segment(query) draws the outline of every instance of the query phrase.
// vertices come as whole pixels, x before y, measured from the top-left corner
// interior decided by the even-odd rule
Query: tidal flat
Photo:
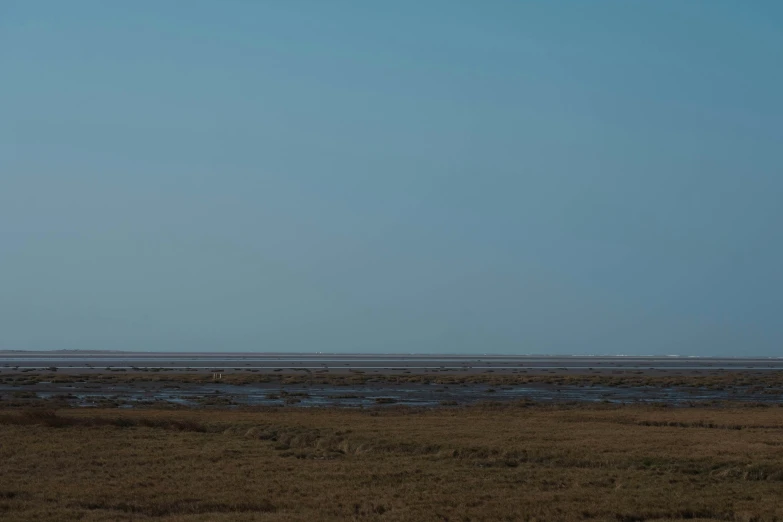
[[[662,403],[676,405],[716,402],[735,402],[779,404],[783,401],[783,359],[735,359],[656,357],[437,356],[298,354],[149,354],[121,353],[1,352],[0,357],[0,399],[14,404],[46,400],[65,406],[138,408],[143,406],[224,407],[273,406],[302,407],[345,407],[364,408],[379,405],[404,405],[414,407],[460,406],[488,402],[527,401],[565,403],[569,402],[633,404]]]

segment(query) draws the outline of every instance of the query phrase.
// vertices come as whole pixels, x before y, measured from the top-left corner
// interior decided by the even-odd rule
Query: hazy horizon
[[[479,354],[638,354],[777,357],[783,345],[783,247],[777,239],[783,220],[783,159],[780,143],[783,114],[783,3],[770,1],[544,2],[316,2],[188,2],[186,6],[143,0],[133,3],[41,0],[0,5],[0,350],[91,350]]]
[[[317,356],[326,359],[331,356],[349,356],[381,358],[386,357],[404,358],[409,357],[413,358],[426,357],[461,358],[469,357],[486,358],[552,358],[557,360],[593,358],[614,358],[618,359],[627,358],[662,359],[672,358],[697,359],[735,359],[742,360],[765,359],[783,359],[783,356],[738,355],[730,356],[723,356],[668,354],[557,354],[535,353],[490,353],[467,352],[459,353],[437,352],[376,352],[370,353],[351,351],[314,352],[302,351],[271,352],[255,351],[176,351],[154,350],[112,350],[90,349],[53,349],[49,350],[29,349],[0,349],[0,353],[28,354],[37,353],[61,353],[61,352],[102,355],[107,354],[124,354],[165,356],[172,355],[198,355],[213,354],[217,356],[238,356],[242,355],[273,356],[292,356]]]

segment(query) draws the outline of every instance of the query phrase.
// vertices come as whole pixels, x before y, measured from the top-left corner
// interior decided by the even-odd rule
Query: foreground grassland
[[[208,410],[127,410],[65,409],[54,414],[43,409],[0,409],[0,519],[11,521],[72,520],[92,521],[141,520],[177,521],[412,520],[485,521],[508,520],[592,520],[637,521],[681,519],[756,521],[783,520],[783,407],[664,408],[660,407],[546,407],[527,404],[422,410],[399,408],[372,410],[272,408],[254,411]]]

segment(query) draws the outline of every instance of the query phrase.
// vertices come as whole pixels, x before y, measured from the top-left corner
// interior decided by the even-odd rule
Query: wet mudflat
[[[546,373],[468,373],[443,371],[426,373],[378,374],[359,371],[336,373],[325,371],[285,371],[269,374],[246,372],[222,373],[174,373],[162,371],[109,371],[78,374],[49,370],[0,373],[0,401],[7,405],[28,403],[42,400],[55,401],[64,406],[129,408],[156,405],[195,407],[285,406],[290,407],[341,407],[358,408],[388,405],[435,407],[468,405],[485,402],[572,402],[632,404],[662,403],[676,405],[711,402],[751,402],[783,405],[783,372],[757,371],[660,371],[653,374],[637,371],[618,371],[575,374],[553,370]]]
[[[783,403],[782,390],[757,390],[751,387],[742,389],[720,390],[694,387],[638,387],[620,388],[600,385],[584,386],[569,385],[559,386],[539,383],[494,388],[485,384],[447,385],[412,383],[401,384],[379,383],[357,386],[338,386],[282,385],[275,383],[263,383],[248,385],[209,384],[147,383],[115,385],[104,385],[85,383],[62,384],[44,381],[31,385],[0,384],[0,396],[9,399],[19,398],[60,399],[72,406],[104,406],[110,401],[123,408],[163,402],[188,406],[252,406],[256,405],[312,407],[325,406],[364,407],[387,404],[396,404],[414,406],[449,406],[491,401],[501,402],[519,400],[558,402],[667,403],[680,404],[698,401],[730,401]]]

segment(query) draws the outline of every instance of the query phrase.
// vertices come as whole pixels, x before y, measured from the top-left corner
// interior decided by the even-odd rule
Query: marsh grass
[[[783,520],[783,408],[728,407],[702,408],[513,404],[489,403],[474,406],[424,409],[388,406],[365,410],[266,408],[227,410],[6,409],[0,411],[0,519],[18,521],[49,520],[161,520],[368,520],[391,521],[416,520],[591,520],[636,521],[692,519],[746,521]]]
[[[621,388],[642,387],[671,388],[700,388],[704,389],[745,392],[749,391],[758,394],[783,395],[783,372],[723,371],[697,372],[685,374],[680,372],[648,373],[632,370],[606,370],[596,373],[567,374],[562,372],[530,373],[464,373],[453,371],[439,371],[431,373],[371,374],[355,370],[345,373],[331,373],[277,370],[270,374],[249,372],[223,373],[220,384],[243,385],[270,383],[282,385],[328,385],[335,386],[429,384],[450,385],[486,385],[491,389],[530,384],[543,384],[555,386],[601,386]],[[142,371],[119,373],[92,373],[88,374],[54,373],[14,373],[0,374],[0,382],[13,386],[26,386],[44,382],[59,384],[77,383],[98,386],[108,384],[139,383],[178,385],[213,383],[212,373],[189,373]]]

